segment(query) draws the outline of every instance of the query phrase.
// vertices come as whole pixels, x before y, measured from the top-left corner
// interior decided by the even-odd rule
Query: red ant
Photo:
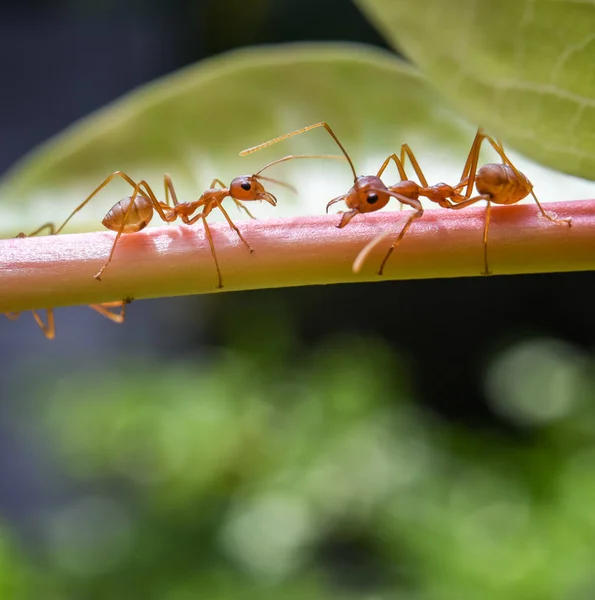
[[[490,220],[491,204],[509,205],[516,204],[530,194],[535,201],[542,216],[554,224],[571,226],[572,218],[556,218],[545,211],[533,191],[533,185],[525,175],[516,168],[505,153],[502,143],[486,134],[479,128],[474,139],[463,170],[460,181],[454,188],[443,183],[428,187],[427,182],[413,154],[406,144],[402,146],[400,165],[396,156],[392,156],[397,164],[402,180],[405,176],[403,168],[405,150],[423,187],[417,192],[446,209],[459,210],[482,200],[487,201],[484,223],[483,241],[484,249],[484,270],[481,275],[491,275],[488,262],[488,233]],[[503,163],[488,163],[478,168],[480,149],[484,140],[488,141],[501,158]],[[387,235],[383,235],[370,242],[360,253],[354,262],[353,271],[358,272],[371,250]],[[382,274],[382,269],[388,258],[402,237],[402,232],[390,248],[382,263],[379,274]],[[416,184],[412,182],[402,181],[389,189],[394,190],[400,185]],[[478,195],[471,197],[475,185]],[[464,195],[459,192],[466,188]]]
[[[222,201],[230,196],[237,206],[247,213],[249,217],[254,218],[249,211],[242,203],[249,201],[265,201],[274,206],[278,203],[274,195],[267,191],[259,180],[275,183],[296,191],[293,187],[283,182],[260,175],[264,170],[274,165],[297,158],[338,158],[333,156],[290,155],[272,162],[266,165],[255,174],[236,177],[227,188],[220,179],[213,179],[210,186],[197,200],[189,202],[179,202],[170,175],[164,175],[165,202],[159,201],[148,183],[143,180],[137,183],[128,175],[120,171],[116,171],[107,177],[85,200],[79,204],[57,229],[53,223],[46,223],[31,235],[38,233],[47,228],[51,234],[59,234],[75,214],[79,211],[100,191],[118,176],[133,188],[133,194],[117,202],[108,212],[101,223],[107,228],[117,232],[108,259],[94,277],[98,280],[111,261],[120,237],[124,233],[134,233],[142,230],[148,225],[156,211],[164,222],[170,223],[180,218],[184,224],[191,225],[202,219],[206,235],[215,264],[218,277],[218,289],[223,287],[221,273],[210,228],[206,219],[214,208],[218,208],[223,214],[229,225],[249,251],[253,252],[251,245],[247,242],[222,205]],[[169,204],[171,195],[173,205]],[[200,209],[199,214],[193,214]]]

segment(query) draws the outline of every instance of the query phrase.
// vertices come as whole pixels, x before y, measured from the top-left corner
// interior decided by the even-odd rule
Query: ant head
[[[327,205],[327,213],[329,207],[334,203],[344,200],[346,204],[351,210],[344,212],[340,223],[337,227],[342,228],[348,224],[352,218],[358,214],[371,212],[383,208],[388,202],[390,198],[387,188],[378,176],[361,176],[356,178],[354,185],[347,194],[338,197],[330,201]]]
[[[230,195],[237,200],[242,201],[247,201],[264,200],[270,203],[271,205],[276,206],[277,202],[276,198],[273,195],[266,191],[262,183],[257,180],[258,175],[246,175],[235,178],[231,183],[229,187]]]
[[[356,180],[353,186],[345,197],[345,201],[348,207],[352,209],[356,209],[359,213],[373,212],[382,208],[389,202],[390,197],[386,186],[378,176],[359,176]]]

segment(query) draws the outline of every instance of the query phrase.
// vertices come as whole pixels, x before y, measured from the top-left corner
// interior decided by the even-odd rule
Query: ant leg
[[[489,270],[488,261],[488,232],[490,220],[491,203],[488,199],[485,214],[485,220],[483,237],[484,251],[484,271],[480,274],[487,276],[491,275],[493,273]]]
[[[252,219],[256,219],[244,204],[238,200],[232,197],[232,199],[237,207],[241,210],[245,211],[246,214]]]
[[[164,177],[165,202],[170,207],[170,193],[173,200],[173,205],[177,207],[178,203],[177,195],[175,191],[171,177],[167,174],[165,174]]]
[[[218,276],[218,283],[217,288],[221,289],[223,286],[221,273],[217,257],[215,247],[210,228],[208,224],[207,217],[210,213],[212,209],[212,203],[204,207],[202,212],[190,219],[184,220],[185,224],[190,225],[194,224],[200,219],[202,219],[205,231],[205,232],[216,267]],[[221,208],[220,204],[217,205]],[[248,247],[252,250],[250,246]]]
[[[490,197],[489,195],[479,195],[472,198],[467,199],[463,198],[459,201],[455,203],[446,200],[441,206],[450,210],[459,210],[466,207],[476,203],[477,202],[483,200],[489,201]]]
[[[427,188],[428,184],[427,180],[413,152],[407,144],[403,144],[401,147],[400,158],[402,164],[404,165],[406,157],[408,157],[417,176],[422,187]],[[400,211],[403,207],[403,204],[400,204]]]
[[[560,225],[567,225],[569,228],[572,224],[572,218],[568,217],[569,218],[557,218],[557,216],[551,216],[556,214],[555,213],[549,214],[543,207],[537,198],[534,192],[530,191],[531,195],[535,201],[543,217],[544,217],[551,222]]]
[[[46,309],[47,317],[47,326],[39,316],[35,310],[31,311],[35,320],[38,325],[42,330],[45,336],[49,339],[53,339],[55,335],[55,330],[53,313],[53,309]],[[21,312],[10,312],[8,313],[4,313],[4,316],[11,320],[15,320],[20,317]]]
[[[130,201],[123,218],[119,229],[116,234],[110,253],[107,260],[98,272],[94,276],[95,280],[101,281],[101,276],[104,271],[112,260],[117,244],[123,232],[124,228],[126,224],[136,197],[139,195],[139,188],[140,184],[135,184],[133,195],[131,197]]]
[[[217,206],[221,211],[226,219],[229,225],[236,233],[240,239],[246,246],[251,253],[255,250],[251,246],[245,239],[242,235],[240,231],[237,227],[233,222],[219,200],[215,199]]]
[[[398,170],[402,182],[408,179],[402,162],[398,156],[394,153],[387,157],[381,166],[377,173],[377,177],[381,177],[388,165],[391,160],[393,160]]]
[[[93,277],[101,282],[101,276],[104,271],[112,260],[114,255],[115,249],[127,223],[136,199],[142,190],[146,196],[151,202],[154,208],[164,222],[172,222],[177,216],[175,212],[167,213],[163,212],[165,208],[171,211],[171,207],[158,201],[154,193],[149,185],[146,181],[142,180],[138,183],[134,183],[131,179],[134,191],[122,220],[120,227],[117,232],[108,258],[102,267]]]
[[[218,283],[217,288],[219,289],[223,288],[222,276],[219,265],[211,232],[210,228],[206,219],[206,217],[203,217],[204,228],[207,239],[210,246],[211,251],[215,264],[217,272],[218,278]]]
[[[168,212],[166,215],[165,210],[171,211],[171,207],[169,204],[165,204],[157,199],[155,194],[149,184],[144,180],[140,180],[138,184],[135,184],[135,189],[137,188],[136,196],[143,192],[145,197],[150,200],[161,219],[165,222],[172,222],[176,217],[175,213]],[[124,223],[126,223],[133,203],[132,200],[125,215]],[[175,191],[171,182],[170,178],[171,190],[175,196]]]
[[[492,146],[502,159],[503,163],[510,167],[518,178],[522,179],[523,175],[514,165],[508,157],[505,152],[501,142],[495,140],[490,136],[485,135],[484,137]],[[557,218],[547,213],[537,198],[532,189],[531,190],[531,195],[535,201],[542,216],[551,222],[555,223],[555,224],[571,226],[572,222],[572,218]]]
[[[25,234],[22,232],[17,235],[16,238],[20,238],[31,237],[35,236],[45,229],[48,229],[49,231],[48,235],[54,235],[56,232],[55,225],[52,221],[44,224],[29,234]]]
[[[404,181],[408,179],[404,169],[403,161],[394,153],[387,157],[381,166],[377,173],[377,177],[381,177],[389,163],[391,159],[394,161],[398,169],[401,181]],[[399,212],[403,210],[403,204],[399,203]],[[327,207],[328,210],[328,204]]]
[[[408,157],[417,176],[423,188],[424,187],[428,187],[428,183],[418,162],[413,152],[407,144],[403,144],[401,147],[401,155],[400,159],[403,165],[405,164],[405,157]]]
[[[123,300],[121,301],[116,301],[89,305],[89,307],[105,317],[119,324],[124,323],[125,319],[126,305],[130,303],[130,300]],[[112,312],[110,308],[120,308],[119,312]]]
[[[56,234],[60,233],[73,216],[83,208],[94,196],[111,182],[115,177],[120,177],[129,184],[138,192],[138,186],[128,175],[120,171],[115,171],[110,175],[82,202],[77,206],[63,223],[53,232]]]
[[[477,131],[468,155],[461,177],[460,182],[453,188],[456,190],[462,190],[465,185],[467,186],[464,196],[465,199],[469,199],[473,192],[478,165],[481,144],[486,137],[482,129],[480,127]]]
[[[53,309],[46,309],[47,321],[46,325],[36,311],[32,311],[33,316],[39,327],[40,327],[47,339],[54,339],[55,335],[55,329],[54,320]]]
[[[389,249],[383,260],[377,273],[382,276],[384,267],[390,256],[402,240],[404,236],[412,224],[414,220],[419,218],[423,215],[424,211],[420,201],[411,199],[394,192],[389,191],[389,195],[394,197],[404,204],[406,204],[413,208],[415,211],[407,220],[398,236]],[[365,261],[372,250],[385,238],[389,235],[385,233],[372,240],[360,252],[354,261],[352,269],[355,273],[359,272]]]
[[[395,249],[399,244],[403,238],[405,234],[412,224],[414,220],[420,218],[423,214],[423,209],[420,209],[412,214],[407,221],[398,236],[389,249],[387,253],[382,261],[377,274],[381,277],[383,274],[384,266]]]
[[[239,209],[245,211],[248,216],[252,219],[256,219],[251,213],[241,202],[236,199],[232,197],[232,199],[238,208]],[[209,188],[214,188],[217,184],[224,190],[226,186],[220,179],[216,178],[211,181]],[[265,179],[267,178],[262,178]]]

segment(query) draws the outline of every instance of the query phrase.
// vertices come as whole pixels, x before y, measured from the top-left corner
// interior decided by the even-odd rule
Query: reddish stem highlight
[[[397,236],[410,211],[361,214],[342,230],[336,228],[341,216],[336,215],[239,222],[239,229],[255,250],[251,255],[225,223],[211,225],[223,276],[223,292],[264,288],[403,279],[479,276],[483,268],[483,207],[459,211],[427,210],[409,231],[387,264],[383,278],[376,275],[379,264],[393,238],[389,237],[374,250],[359,274],[352,273],[352,263],[362,248],[382,231],[389,229]],[[122,237],[110,268],[100,283],[93,276],[109,254],[114,234],[105,232],[0,240],[0,313],[73,305],[97,304],[129,297],[136,299],[217,292],[217,276],[203,228],[177,225],[149,229]],[[493,207],[489,241],[490,262],[494,275],[591,270],[595,269],[595,201],[549,203],[543,207],[561,217],[572,216],[572,228],[555,226],[539,216],[534,204]]]

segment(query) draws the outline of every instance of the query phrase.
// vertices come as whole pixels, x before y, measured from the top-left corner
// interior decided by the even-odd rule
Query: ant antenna
[[[335,155],[289,155],[271,162],[267,164],[258,171],[253,177],[259,177],[260,173],[272,166],[284,162],[295,159],[321,159],[319,158],[327,159],[344,160],[344,157]],[[251,153],[247,151],[244,151],[241,153],[242,157],[246,153]],[[257,149],[260,149],[258,147],[254,147]],[[254,149],[252,149],[252,151],[257,151]]]
[[[296,187],[286,182],[279,180],[259,175],[254,176],[261,180],[268,181],[266,182],[271,182],[284,187],[296,194],[298,193],[298,191]]]
[[[260,169],[257,173],[253,175],[256,178],[275,183],[285,187],[297,194],[297,189],[292,185],[282,181],[260,175],[265,169],[280,163],[295,159],[327,159],[344,160],[344,156],[330,155],[289,155],[279,159],[278,159],[269,163]]]
[[[353,164],[347,152],[339,140],[330,127],[326,122],[320,122],[315,124],[314,124],[283,135],[253,147],[240,152],[240,156],[244,156],[268,147],[276,143],[319,127],[324,127],[334,140],[341,150],[343,154],[349,163],[351,169],[354,177],[355,182],[357,179],[357,174]]]

